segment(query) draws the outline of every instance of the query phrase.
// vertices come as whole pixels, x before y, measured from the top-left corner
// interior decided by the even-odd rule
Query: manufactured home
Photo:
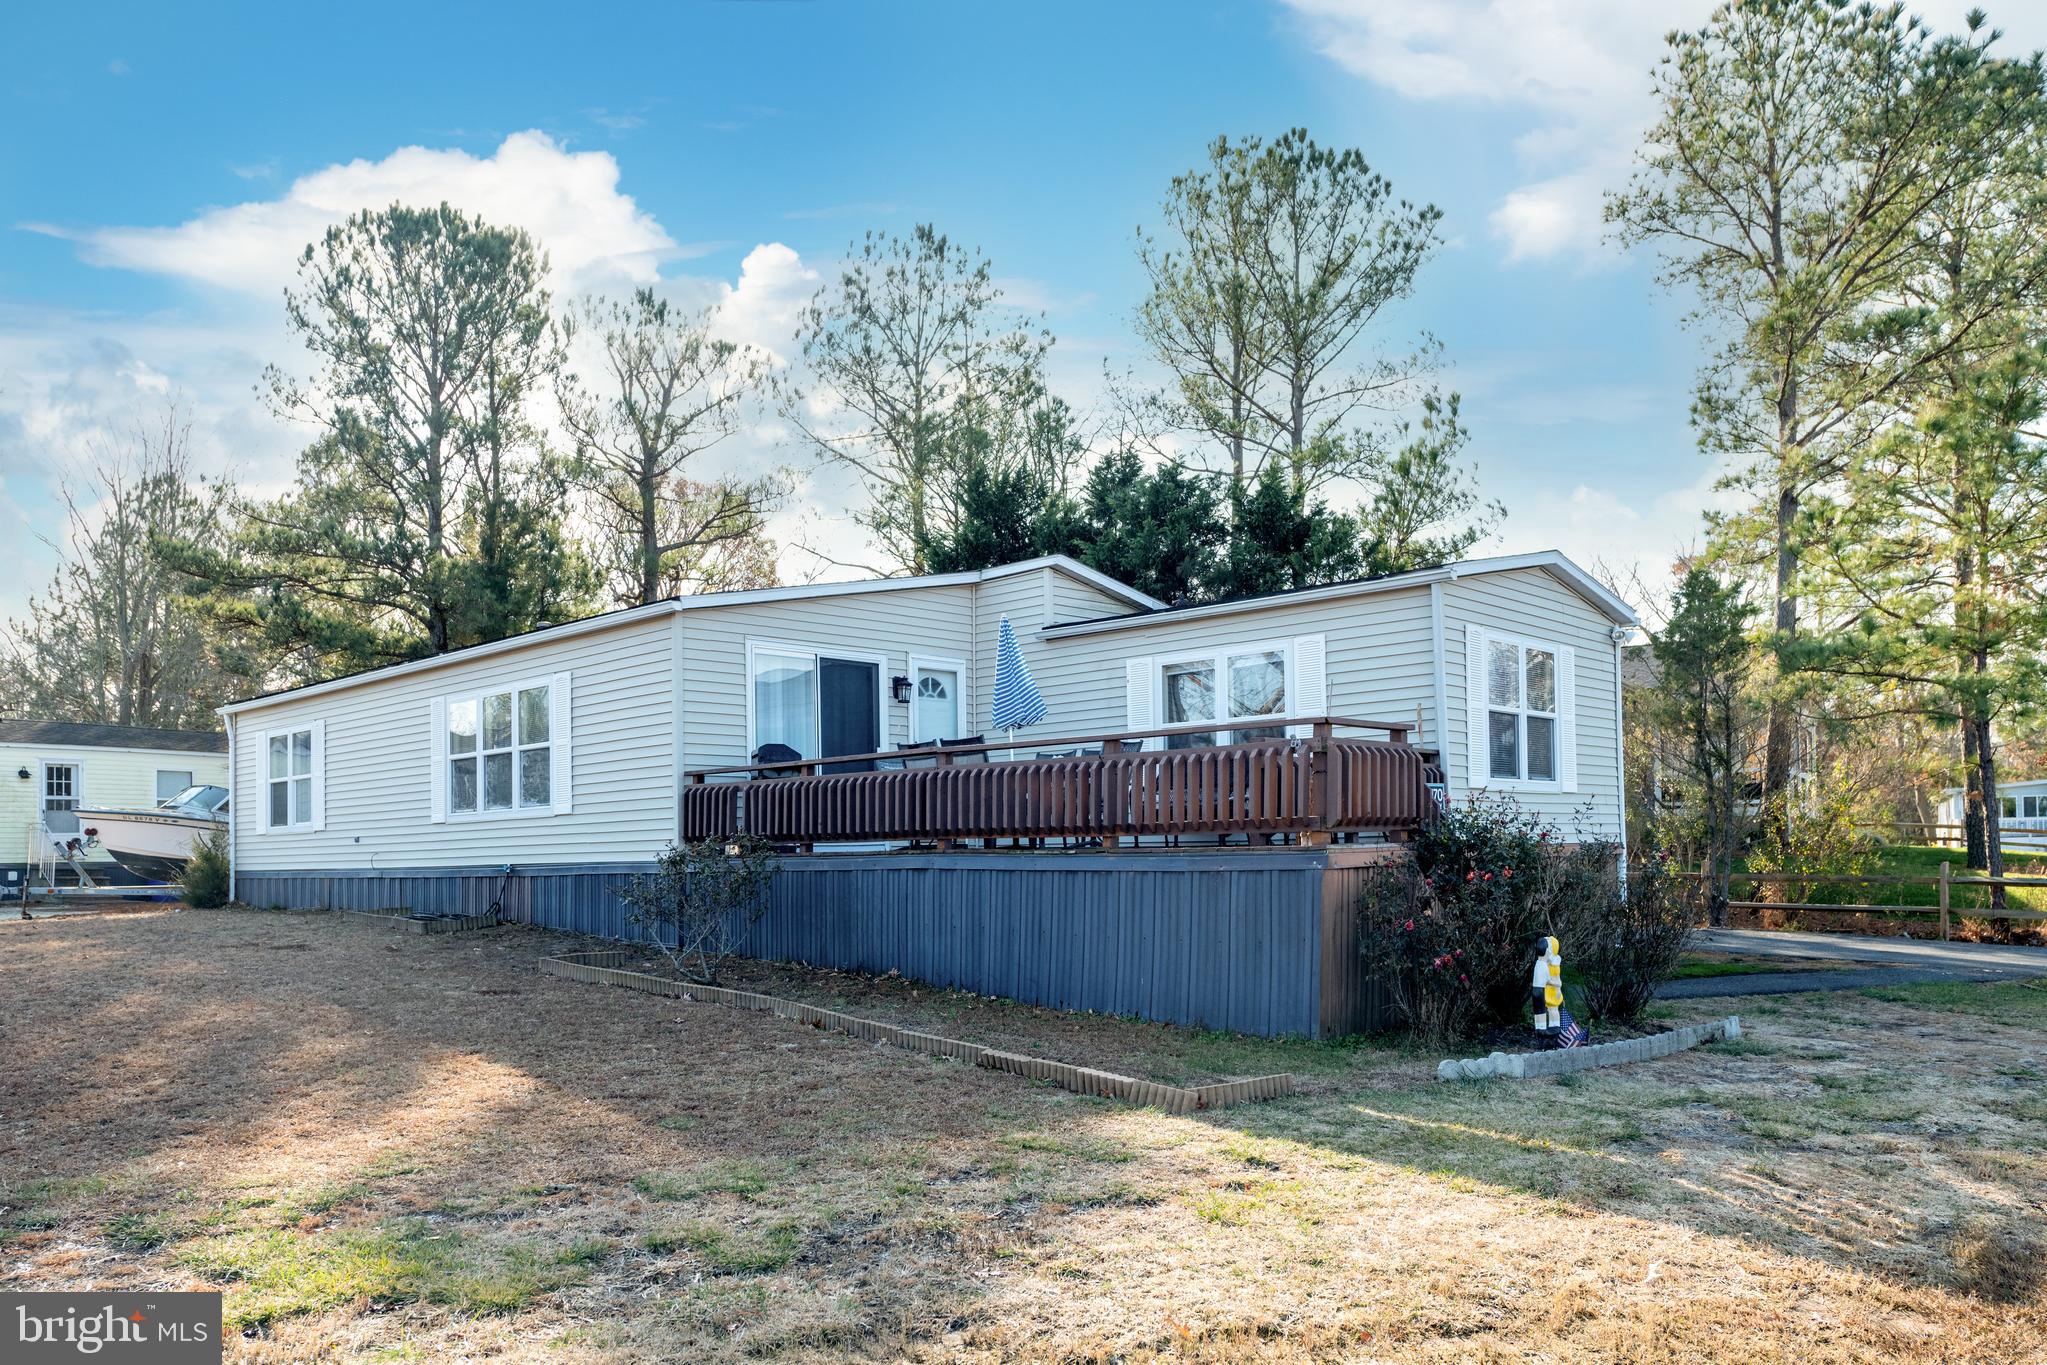
[[[225,786],[227,778],[227,736],[222,733],[41,720],[0,720],[0,875],[6,890],[15,890],[40,867],[55,877],[59,874],[53,849],[83,833],[73,812],[87,807],[151,808],[197,785]],[[102,847],[83,841],[82,863],[90,880],[104,885],[133,883],[139,879],[114,864]]]
[[[616,889],[675,839],[757,832],[790,850],[750,950],[762,956],[919,977],[943,986],[1249,1032],[1324,1036],[1354,1031],[1376,1006],[1357,970],[1350,915],[1360,879],[1424,824],[1439,801],[1502,793],[1587,837],[1623,837],[1619,659],[1634,618],[1627,605],[1559,552],[1471,560],[1430,570],[1218,604],[1170,607],[1063,556],[971,572],[702,595],[651,604],[228,706],[236,894],[255,905],[470,911],[498,902],[510,919],[576,931],[632,938]],[[989,718],[1006,622],[1043,706],[1036,723],[998,731]]]
[[[1999,829],[2007,846],[2034,848],[2047,843],[2047,779],[2020,779],[1998,781]],[[1946,788],[1938,807],[1934,842],[1960,847],[1964,828],[1966,792],[1962,787]]]

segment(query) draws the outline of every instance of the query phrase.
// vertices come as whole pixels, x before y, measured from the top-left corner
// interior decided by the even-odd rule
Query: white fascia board
[[[1139,606],[1155,610],[1167,607],[1165,602],[1111,577],[1064,554],[1054,554],[980,571],[977,576],[984,581],[1033,571],[1044,568],[1052,568]]]
[[[0,752],[18,751],[36,755],[72,751],[90,754],[122,754],[164,758],[209,759],[224,760],[229,756],[225,750],[161,749],[135,746],[68,743],[37,743],[25,741],[0,741]]]
[[[1516,555],[1492,557],[1463,561],[1447,566],[1455,571],[1452,577],[1463,577],[1528,568],[1543,568],[1605,613],[1616,625],[1639,626],[1639,620],[1632,607],[1593,576],[1559,551],[1547,550]]]

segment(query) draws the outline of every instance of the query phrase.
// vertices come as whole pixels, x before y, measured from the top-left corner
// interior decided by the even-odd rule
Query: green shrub
[[[1506,801],[1480,799],[1451,810],[1412,844],[1413,861],[1381,868],[1369,880],[1361,902],[1361,947],[1368,971],[1386,991],[1402,1027],[1430,1041],[1445,1041],[1473,1033],[1486,1024],[1505,1024],[1524,1015],[1535,940],[1551,932],[1554,880],[1546,874],[1557,842],[1554,829]]]
[[[1618,877],[1615,845],[1590,842],[1569,853],[1566,861],[1575,865],[1566,894],[1560,900],[1565,980],[1579,985],[1588,1019],[1631,1022],[1639,1018],[1659,987],[1674,976],[1692,930],[1706,912],[1703,884],[1681,876],[1673,858],[1652,852],[1631,862],[1624,894]]]
[[[193,853],[179,878],[179,884],[186,904],[196,908],[217,908],[227,903],[229,894],[230,864],[228,838],[225,831],[216,830],[195,840]]]
[[[1695,891],[1665,858],[1650,857],[1622,894],[1617,843],[1594,840],[1567,846],[1554,825],[1502,798],[1481,798],[1452,809],[1412,844],[1413,859],[1378,869],[1368,881],[1360,903],[1360,946],[1368,972],[1385,990],[1399,1027],[1429,1042],[1446,1042],[1496,1027],[1526,1024],[1530,973],[1538,940],[1553,934],[1562,942],[1565,983],[1579,988],[1590,1019],[1634,1020],[1675,969],[1697,911]]]

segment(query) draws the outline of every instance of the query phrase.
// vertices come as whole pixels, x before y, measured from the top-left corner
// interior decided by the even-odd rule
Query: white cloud
[[[60,484],[79,480],[171,395],[191,420],[195,455],[203,472],[231,472],[254,493],[273,494],[287,486],[306,431],[272,414],[256,392],[266,363],[292,369],[305,361],[288,331],[277,298],[306,242],[354,210],[393,202],[446,199],[488,220],[525,226],[552,258],[557,299],[650,284],[691,308],[707,310],[717,332],[787,360],[800,310],[817,289],[822,275],[785,244],[764,242],[747,253],[733,278],[707,274],[660,278],[659,264],[695,256],[620,190],[619,166],[608,154],[568,152],[539,134],[519,134],[485,157],[419,147],[303,175],[276,197],[201,212],[176,227],[63,230],[89,263],[215,286],[176,311],[153,314],[0,308],[0,535],[23,547],[0,590],[0,619],[18,613],[55,567],[55,557],[29,534],[51,522]],[[854,490],[826,474],[807,479],[776,530],[828,546],[833,556],[858,562],[864,539],[843,512]],[[778,423],[767,413],[753,428],[716,450],[709,473],[772,467],[788,459]],[[783,572],[810,577],[821,567],[812,557],[790,551]]]
[[[1514,143],[1528,180],[1505,194],[1489,216],[1494,235],[1505,242],[1508,261],[1544,259],[1577,253],[1590,257],[1600,249],[1602,195],[1626,182],[1640,138],[1655,116],[1649,74],[1665,50],[1664,37],[1672,28],[1695,28],[1706,22],[1715,0],[1431,0],[1427,3],[1396,3],[1391,0],[1285,0],[1318,50],[1343,68],[1413,101],[1456,101],[1521,109],[1535,120]],[[1993,6],[1993,25],[2007,34],[1997,51],[2018,57],[2047,40],[2047,10]],[[1973,0],[1934,0],[1910,7],[1926,18],[1936,34],[1958,33]]]
[[[1673,587],[1672,569],[1677,558],[1702,546],[1706,513],[1739,511],[1745,500],[1740,490],[1718,487],[1726,469],[1709,463],[1687,484],[1644,498],[1626,498],[1611,490],[1581,483],[1562,493],[1534,493],[1516,499],[1501,529],[1500,550],[1510,553],[1557,548],[1583,566],[1618,580],[1632,600],[1641,595],[1632,590],[1638,583],[1648,594],[1660,597]],[[1633,601],[1638,611],[1657,612],[1660,601]]]
[[[778,242],[758,245],[744,257],[736,284],[720,286],[720,295],[712,310],[712,329],[729,340],[761,347],[782,364],[788,363],[800,313],[817,291],[821,282],[820,272],[806,265],[796,251]]]
[[[173,276],[240,292],[275,295],[293,280],[299,253],[325,230],[356,212],[402,202],[421,206],[448,202],[487,221],[526,229],[547,249],[559,288],[568,291],[652,283],[662,262],[686,252],[619,187],[620,168],[609,152],[570,152],[544,134],[530,131],[511,135],[488,157],[453,149],[402,148],[383,158],[330,166],[296,179],[280,198],[210,209],[174,227],[117,226],[76,231],[37,227],[79,242],[84,258],[95,264]]]
[[[1386,4],[1376,0],[1284,0],[1300,17],[1317,48],[1345,69],[1416,101],[1450,100],[1521,108],[1538,120],[1515,143],[1529,181],[1507,193],[1489,216],[1494,234],[1506,242],[1508,260],[1539,259],[1599,248],[1601,193],[1623,183],[1636,145],[1653,114],[1649,76],[1670,27],[1696,25],[1709,13],[1711,0],[1642,3],[1638,0],[1444,0],[1429,4]]]

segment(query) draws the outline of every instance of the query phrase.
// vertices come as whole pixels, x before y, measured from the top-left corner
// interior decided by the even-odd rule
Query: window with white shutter
[[[432,742],[431,820],[438,822],[541,813],[565,813],[570,810],[569,673],[560,673],[522,682],[485,687],[435,698],[431,706]]]

